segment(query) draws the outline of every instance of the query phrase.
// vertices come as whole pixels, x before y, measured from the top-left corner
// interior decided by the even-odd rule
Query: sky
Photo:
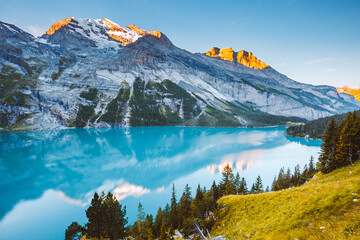
[[[105,17],[122,26],[133,24],[145,30],[158,30],[164,33],[177,46],[192,52],[199,52],[204,53],[214,46],[221,48],[231,47],[236,51],[244,50],[253,52],[255,56],[280,72],[297,81],[317,85],[331,85],[337,87],[346,85],[353,88],[360,88],[360,0],[354,0],[310,0],[216,0],[183,0],[179,1],[171,0],[113,0],[109,1],[91,0],[61,0],[56,1],[46,0],[0,0],[0,21],[11,23],[34,35],[40,35],[44,32],[54,23],[59,20],[70,17],[87,18],[101,18]]]

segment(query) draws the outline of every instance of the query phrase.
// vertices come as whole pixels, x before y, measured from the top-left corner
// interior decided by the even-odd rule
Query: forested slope
[[[328,117],[320,118],[306,123],[301,125],[291,126],[287,129],[286,134],[286,135],[296,137],[302,137],[317,139],[321,139],[325,131],[327,126],[328,126],[332,119],[334,119],[337,124],[338,124],[347,117],[347,113],[343,113],[345,114],[340,114]],[[360,110],[356,110],[358,111],[355,111],[358,116],[360,116]]]

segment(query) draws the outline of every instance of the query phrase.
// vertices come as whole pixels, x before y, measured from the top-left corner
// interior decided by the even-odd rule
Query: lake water
[[[147,213],[156,214],[159,206],[163,207],[170,200],[172,183],[175,183],[178,200],[186,183],[191,185],[193,196],[198,183],[209,188],[214,180],[218,183],[221,178],[221,171],[226,164],[230,164],[235,172],[239,172],[241,177],[246,178],[249,189],[259,173],[262,178],[264,186],[271,185],[273,179],[281,167],[293,169],[299,163],[302,169],[312,155],[317,159],[321,141],[292,138],[284,135],[285,127],[257,128],[252,129],[234,128],[156,127],[138,127],[134,128],[80,129],[21,132],[0,132],[0,239],[64,239],[64,231],[73,220],[82,224],[86,222],[85,211],[95,191],[112,191],[122,204],[127,206],[127,216],[131,223],[135,220],[138,202],[142,203]]]

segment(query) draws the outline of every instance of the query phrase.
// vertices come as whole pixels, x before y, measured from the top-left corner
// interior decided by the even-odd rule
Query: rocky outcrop
[[[51,35],[55,33],[55,31],[59,30],[62,27],[67,25],[72,19],[72,17],[68,18],[67,18],[59,21],[53,24],[44,34]]]
[[[344,93],[354,96],[354,98],[358,101],[360,101],[360,89],[352,89],[347,86],[345,86],[341,88],[337,88],[337,91],[340,93]]]
[[[234,62],[234,61],[243,65],[250,68],[259,69],[261,70],[266,68],[270,66],[255,57],[252,52],[248,52],[244,50],[237,52],[236,52],[231,48],[220,49],[216,47],[212,47],[207,53],[206,51],[206,55],[212,57],[219,58],[226,61]]]

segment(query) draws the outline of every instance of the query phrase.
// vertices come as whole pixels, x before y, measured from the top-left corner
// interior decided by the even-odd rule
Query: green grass
[[[301,186],[293,189],[255,195],[235,196],[228,196],[221,198],[218,202],[219,207],[216,214],[218,219],[212,230],[212,235],[223,235],[229,239],[296,239],[300,240],[305,239],[360,239],[360,163],[359,160],[356,164],[336,170],[328,174],[317,173],[316,178]],[[358,199],[356,203],[353,199]]]

